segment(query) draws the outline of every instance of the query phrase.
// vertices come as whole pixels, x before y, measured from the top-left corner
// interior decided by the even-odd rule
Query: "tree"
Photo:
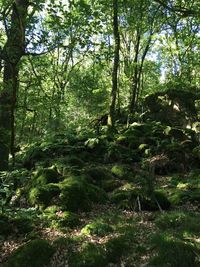
[[[8,164],[9,152],[14,156],[14,114],[16,102],[18,83],[19,63],[21,59],[25,52],[25,38],[26,20],[28,12],[29,0],[15,0],[11,7],[12,11],[11,17],[10,26],[6,33],[7,35],[7,40],[1,52],[1,58],[4,62],[3,79],[3,88],[0,93],[0,170],[5,170],[8,168]]]
[[[114,42],[115,46],[114,53],[114,59],[112,75],[112,85],[111,98],[111,102],[109,111],[108,124],[109,126],[114,127],[115,123],[115,110],[116,102],[118,87],[118,75],[119,61],[120,41],[119,27],[118,16],[118,0],[113,0],[113,24]]]

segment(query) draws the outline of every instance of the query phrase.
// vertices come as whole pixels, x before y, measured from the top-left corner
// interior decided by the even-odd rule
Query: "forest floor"
[[[166,211],[138,211],[122,209],[113,204],[93,204],[91,211],[85,212],[79,212],[79,216],[81,223],[73,229],[65,229],[59,230],[52,227],[46,227],[38,224],[34,229],[34,233],[22,234],[15,232],[7,237],[6,240],[0,239],[0,264],[4,265],[5,261],[17,248],[21,247],[31,240],[38,237],[47,240],[52,244],[57,240],[75,240],[68,246],[64,245],[58,246],[51,258],[51,262],[44,266],[54,267],[79,266],[120,266],[118,267],[127,266],[138,267],[149,266],[189,266],[200,266],[200,256],[199,252],[200,244],[200,230],[199,221],[200,217],[199,210],[199,202],[195,201],[192,203],[189,201],[183,204],[172,207]],[[167,189],[171,187],[169,183],[171,178],[168,176],[158,176],[156,180],[159,182],[158,187]],[[84,244],[86,244],[83,256],[72,264],[68,262],[69,255],[74,253],[74,257],[79,257]],[[108,255],[106,260],[104,255],[105,250],[110,250],[110,260]],[[165,260],[169,260],[170,264],[165,265]],[[103,224],[94,226],[96,222],[100,222]],[[34,210],[35,216],[38,216],[38,211]],[[109,244],[112,239],[110,248],[105,244]],[[106,225],[112,227],[107,229]],[[91,247],[86,246],[91,243]],[[177,260],[172,258],[177,256]],[[87,228],[87,231],[82,230]],[[102,264],[101,257],[103,258]],[[89,225],[90,227],[84,227]]]

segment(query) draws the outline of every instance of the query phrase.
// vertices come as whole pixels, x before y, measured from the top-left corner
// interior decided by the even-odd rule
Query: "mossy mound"
[[[173,229],[171,230],[177,229],[178,233],[180,235],[186,232],[189,234],[198,234],[200,231],[200,225],[199,223],[200,219],[200,215],[196,213],[187,212],[173,211],[172,212],[165,214],[160,215],[156,220],[156,223],[158,227],[162,230],[164,230]]]
[[[200,249],[192,244],[173,237],[174,236],[168,235],[170,234],[162,233],[164,234],[159,234],[155,235],[152,241],[153,245],[157,248],[158,252],[159,253],[155,256],[153,258],[150,262],[150,266],[169,266],[186,267],[190,266],[197,267],[199,266],[199,263],[198,256],[200,252]]]
[[[140,158],[137,153],[138,152],[124,145],[122,145],[114,142],[109,144],[105,158],[106,162],[114,163],[115,162],[128,163],[135,162],[140,160]]]
[[[9,221],[9,217],[3,214],[0,214],[0,235],[5,236],[9,235],[12,231],[12,226],[11,226]]]
[[[111,202],[117,204],[120,208],[124,209],[133,210],[144,210],[153,211],[162,209],[165,210],[169,209],[171,205],[169,201],[165,195],[163,193],[159,192],[154,192],[153,194],[149,195],[141,190],[137,189],[129,189],[127,190],[116,190],[111,196]]]
[[[48,157],[47,155],[40,146],[39,146],[33,145],[35,146],[30,147],[26,152],[23,159],[23,166],[29,170],[35,167],[36,162],[42,161],[46,159]]]
[[[54,228],[57,229],[73,228],[79,225],[80,223],[79,217],[77,214],[67,211],[62,211],[62,208],[57,206],[50,206],[44,210],[44,218],[45,218],[49,219],[46,221],[50,222],[49,226]]]
[[[29,242],[16,250],[10,257],[8,260],[2,267],[30,267],[44,267],[49,263],[50,259],[54,252],[54,248],[46,241],[41,239],[37,239]]]
[[[113,166],[111,170],[112,174],[114,175],[118,178],[126,180],[131,180],[131,179],[133,175],[131,173],[130,167],[127,165],[117,164]]]
[[[49,168],[44,168],[37,171],[33,179],[34,182],[39,185],[45,185],[49,183],[55,183],[59,182],[61,176],[58,172],[55,166],[53,166]]]
[[[91,167],[86,169],[85,172],[86,177],[88,182],[98,186],[107,192],[109,192],[117,188],[121,185],[120,181],[116,179],[108,169],[104,167],[98,166],[100,167]]]
[[[96,245],[92,243],[85,243],[81,246],[80,251],[80,252],[72,254],[69,260],[69,266],[74,267],[99,267],[106,266],[108,265],[108,261],[106,253],[104,249],[101,245]]]
[[[133,242],[132,237],[129,235],[124,235],[116,237],[115,237],[111,239],[105,244],[106,250],[107,255],[109,262],[114,263],[120,262],[119,261],[123,254],[124,255],[129,251],[131,247],[131,243]]]
[[[70,178],[66,178],[63,182],[59,183],[60,191],[61,189],[60,198],[60,202],[64,209],[64,210],[68,210],[73,212],[80,211],[86,211],[90,210],[92,202],[93,203],[104,203],[107,198],[105,191],[96,186],[88,184],[83,177],[70,177]]]
[[[95,184],[100,185],[103,180],[108,180],[113,179],[113,177],[111,173],[107,168],[99,166],[100,167],[91,167],[85,170],[85,173],[89,180],[90,181]]]
[[[87,224],[86,226],[82,228],[81,233],[85,235],[91,235],[104,236],[108,234],[113,232],[113,228],[108,224],[100,221],[95,221],[95,222]]]
[[[31,232],[33,229],[33,223],[31,219],[27,217],[17,216],[13,217],[7,216],[3,214],[0,214],[0,235],[5,236],[7,236],[13,233],[14,231],[15,235],[21,234],[25,234]]]
[[[60,191],[58,184],[52,184],[50,183],[42,186],[38,186],[31,189],[29,193],[29,202],[33,205],[40,205],[44,207],[54,204],[54,200],[56,203],[56,199],[58,198]]]

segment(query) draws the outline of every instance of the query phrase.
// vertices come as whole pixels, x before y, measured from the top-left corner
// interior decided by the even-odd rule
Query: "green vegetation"
[[[199,216],[200,190],[200,89],[199,44],[199,1],[173,0],[110,0],[55,0],[51,1],[39,0],[1,0],[0,5],[0,78],[0,266],[34,267],[97,267],[180,266],[191,267],[200,266]]]
[[[2,266],[7,267],[12,267],[10,266],[16,267],[20,266],[24,267],[28,266],[32,267],[36,267],[40,266],[43,267],[50,262],[50,259],[54,251],[53,247],[46,241],[41,239],[37,239],[32,241],[17,249],[12,255],[9,259],[7,263]]]

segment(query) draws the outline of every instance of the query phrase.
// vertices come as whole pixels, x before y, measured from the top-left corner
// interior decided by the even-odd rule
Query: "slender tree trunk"
[[[0,94],[0,170],[4,170],[8,169],[9,152],[14,155],[14,141],[15,137],[14,130],[14,116],[16,101],[18,82],[18,65],[22,56],[24,55],[25,45],[25,22],[27,15],[28,4],[29,6],[28,0],[15,0],[12,7],[11,25],[9,31],[8,29],[7,41],[5,45],[1,54],[3,57],[4,62],[3,79],[3,87]]]
[[[118,15],[118,0],[113,0],[113,12],[114,10],[113,19],[113,26],[114,38],[115,46],[114,57],[114,61],[112,75],[112,85],[111,98],[111,102],[109,112],[108,121],[108,125],[112,127],[113,128],[115,124],[115,111],[116,103],[118,88],[118,76],[119,60],[120,40],[119,28]]]
[[[139,49],[140,45],[140,34],[138,30],[137,31],[137,38],[135,46],[135,50],[134,65],[134,71],[133,76],[131,80],[131,95],[129,109],[130,114],[132,114],[134,112],[136,104],[137,93],[138,89],[138,81],[139,83],[138,76],[139,71],[138,66]]]

